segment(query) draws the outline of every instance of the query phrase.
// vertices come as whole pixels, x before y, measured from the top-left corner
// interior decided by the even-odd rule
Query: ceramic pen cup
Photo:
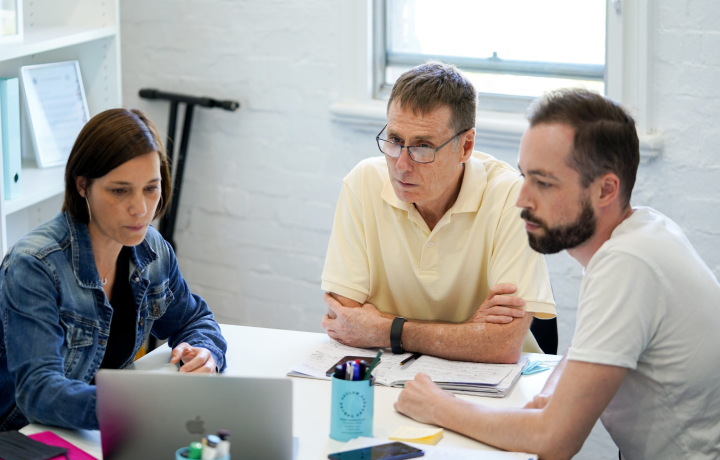
[[[331,419],[330,438],[340,441],[346,441],[360,436],[373,437],[374,393],[374,377],[368,380],[351,381],[337,378],[332,374]]]

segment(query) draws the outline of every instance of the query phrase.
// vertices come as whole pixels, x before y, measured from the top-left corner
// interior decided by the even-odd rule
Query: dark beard
[[[536,236],[529,232],[528,233],[529,244],[532,249],[543,254],[554,254],[566,249],[571,249],[581,245],[589,239],[595,234],[597,221],[591,205],[588,200],[583,200],[581,204],[582,210],[575,222],[553,228],[549,228],[546,223],[533,216],[525,208],[521,213],[521,218],[541,226],[545,232],[543,236]]]

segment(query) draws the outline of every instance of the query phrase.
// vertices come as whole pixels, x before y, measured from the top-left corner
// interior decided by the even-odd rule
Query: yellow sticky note
[[[443,438],[443,428],[427,428],[403,426],[397,429],[389,438],[390,440],[411,442],[430,445],[435,445]]]

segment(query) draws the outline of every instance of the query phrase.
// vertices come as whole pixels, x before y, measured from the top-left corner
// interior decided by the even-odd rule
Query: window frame
[[[490,58],[477,58],[461,56],[443,56],[437,55],[433,57],[443,62],[453,63],[463,70],[501,74],[511,72],[512,75],[550,77],[571,79],[582,78],[587,80],[604,81],[604,64],[581,64],[504,60],[494,56]],[[374,70],[373,68],[375,98],[381,99],[389,97],[392,86],[387,84],[385,74],[387,65],[398,65],[412,67],[422,64],[428,59],[427,55],[407,53],[393,53],[388,51],[387,34],[387,20],[388,0],[379,0],[374,3],[377,13],[373,15]],[[478,106],[497,111],[524,113],[527,106],[536,97],[528,96],[478,92]]]
[[[606,0],[606,57],[605,74],[606,94],[629,109],[635,118],[640,141],[641,161],[656,157],[663,151],[663,138],[655,129],[652,103],[653,97],[652,45],[653,39],[654,10],[651,0]],[[364,130],[372,131],[381,127],[386,121],[387,95],[377,89],[375,81],[384,81],[385,41],[376,39],[378,33],[385,33],[385,27],[376,27],[376,24],[384,24],[385,0],[342,0],[341,7],[342,42],[341,84],[339,100],[329,107],[333,120]],[[483,94],[479,106],[476,123],[477,136],[504,147],[517,149],[521,138],[528,125],[523,113],[513,112],[507,103],[526,104],[530,98]]]

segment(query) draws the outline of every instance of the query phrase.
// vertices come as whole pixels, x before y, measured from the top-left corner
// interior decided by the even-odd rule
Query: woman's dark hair
[[[545,123],[559,123],[567,125],[575,129],[573,149],[568,158],[568,165],[580,173],[581,185],[586,188],[597,178],[609,172],[616,174],[620,180],[621,204],[624,208],[628,206],[634,186],[639,162],[639,141],[634,120],[622,106],[608,98],[584,89],[564,89],[555,91],[537,99],[530,107],[527,116],[531,127]]]
[[[88,210],[86,202],[77,189],[76,177],[85,177],[88,189],[93,179],[102,177],[117,167],[134,158],[152,152],[157,152],[160,156],[161,187],[161,202],[156,210],[154,218],[162,216],[167,209],[172,191],[169,162],[160,138],[154,125],[143,111],[135,109],[110,109],[95,116],[84,126],[74,144],[67,162],[65,174],[65,194],[62,210],[68,212],[76,221],[87,224],[89,220]]]

